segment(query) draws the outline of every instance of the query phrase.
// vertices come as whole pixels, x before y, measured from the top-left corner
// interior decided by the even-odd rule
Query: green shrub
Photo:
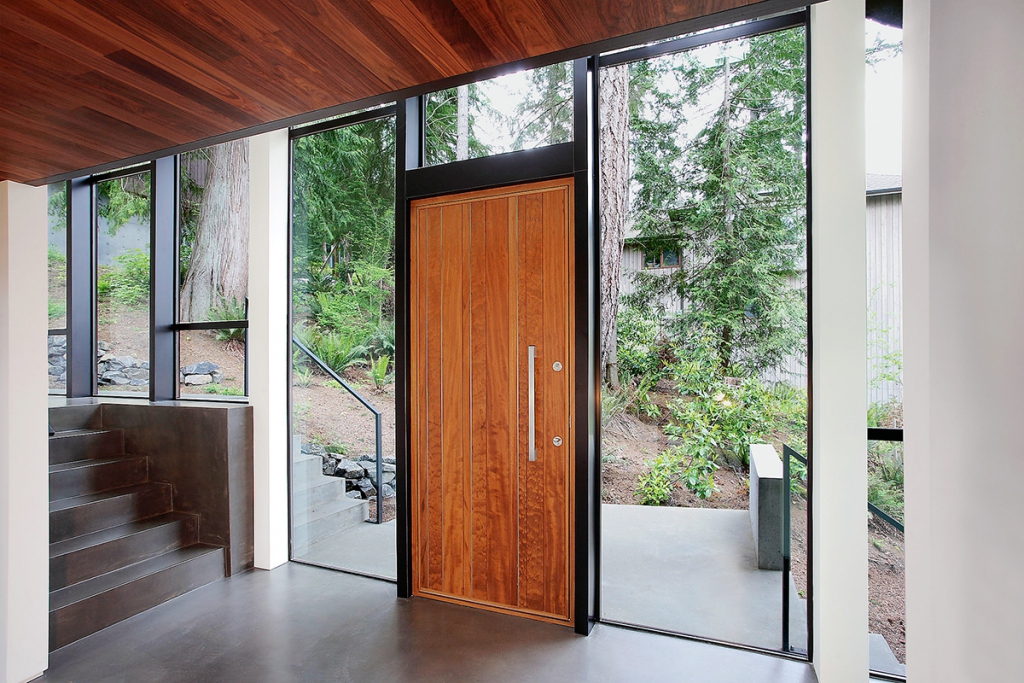
[[[649,471],[640,476],[636,495],[642,505],[658,506],[669,502],[672,490],[678,477],[678,463],[664,454],[650,463]]]
[[[139,306],[148,302],[150,291],[150,259],[148,253],[137,248],[115,257],[116,266],[100,268],[97,284],[97,293],[100,299],[109,299],[126,306]]]
[[[223,298],[210,309],[210,321],[246,320],[246,307],[244,301],[240,301],[233,296],[230,300]],[[229,328],[216,330],[216,340],[225,341],[233,340],[244,341],[246,337],[246,328]]]
[[[386,384],[390,382],[392,377],[389,373],[390,359],[388,355],[383,355],[370,362],[371,378],[377,390],[382,390]]]
[[[48,302],[48,318],[51,319],[59,318],[65,315],[66,311],[66,303],[62,301],[50,299]]]
[[[653,378],[651,385],[666,374],[666,361],[671,359],[669,347],[661,329],[661,325],[657,316],[649,311],[629,306],[620,306],[617,319],[617,360],[621,380]]]
[[[340,374],[349,367],[362,363],[369,353],[368,349],[361,343],[356,333],[345,334],[337,332],[323,332],[313,329],[301,328],[297,331],[300,339],[316,356],[335,372]]]
[[[749,464],[749,448],[752,443],[770,443],[777,440],[789,443],[799,450],[806,440],[806,393],[786,386],[771,387],[756,377],[747,375],[735,368],[723,368],[712,337],[708,335],[693,335],[674,350],[676,360],[669,369],[676,381],[680,396],[668,404],[670,419],[664,430],[670,441],[676,444],[662,454],[662,466],[675,468],[684,485],[699,498],[708,498],[714,491],[713,475],[720,457],[745,467]]]

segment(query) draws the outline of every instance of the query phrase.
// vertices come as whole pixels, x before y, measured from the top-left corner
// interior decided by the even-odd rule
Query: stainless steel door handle
[[[528,439],[529,457],[529,461],[536,461],[536,393],[535,372],[536,346],[528,346],[528,426],[529,434]]]

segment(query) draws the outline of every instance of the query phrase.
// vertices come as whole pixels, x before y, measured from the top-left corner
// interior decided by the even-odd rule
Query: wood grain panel
[[[410,213],[413,250],[411,311],[412,485],[414,593],[567,623],[571,618],[572,435],[568,431],[573,385],[571,341],[571,180],[559,180],[414,202]],[[538,461],[528,461],[527,346],[536,345]],[[560,447],[551,442],[555,435],[564,439]],[[556,360],[564,365],[560,372],[552,368]]]
[[[471,252],[467,265],[471,279],[471,357],[472,441],[472,599],[503,604],[516,604],[518,587],[517,542],[516,460],[509,455],[516,452],[515,297],[514,232],[510,231],[510,202],[508,197],[471,203]]]
[[[0,157],[0,178],[26,182],[156,151],[330,107],[420,86],[447,78],[749,5],[756,0],[527,0],[278,0],[6,0],[0,4],[0,71],[3,75],[0,121],[4,134]]]

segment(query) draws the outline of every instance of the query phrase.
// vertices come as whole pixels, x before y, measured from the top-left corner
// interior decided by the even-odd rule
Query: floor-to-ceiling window
[[[902,144],[902,30],[868,20],[866,34],[867,55],[866,74],[866,205],[868,325],[867,334],[868,421],[869,437],[867,457],[868,487],[868,619],[870,670],[898,677],[905,676],[905,560],[903,436],[903,407]]]
[[[808,538],[807,411],[806,32],[800,17],[735,29],[724,39],[714,33],[602,56],[599,89],[601,238],[602,498],[601,619],[766,649],[800,653],[807,651]]]
[[[48,186],[48,251],[47,258],[48,280],[48,377],[50,394],[61,394],[66,391],[67,371],[67,251],[68,240],[67,221],[67,192],[66,183],[56,183]]]
[[[151,174],[148,164],[144,170],[97,182],[93,189],[95,202],[94,227],[96,330],[96,383],[98,392],[135,393],[148,392],[150,347],[150,262]]]
[[[393,580],[396,576],[395,502],[395,395],[394,380],[395,340],[395,118],[390,108],[339,120],[313,129],[320,132],[293,130],[292,265],[292,355],[291,546],[293,559]]]

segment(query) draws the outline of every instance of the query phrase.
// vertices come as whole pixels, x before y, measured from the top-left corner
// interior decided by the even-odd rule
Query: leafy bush
[[[98,296],[102,299],[110,299],[126,306],[138,306],[148,302],[150,291],[150,259],[148,253],[139,249],[134,249],[115,257],[118,266],[101,268],[98,276],[97,289]]]
[[[639,477],[639,485],[636,494],[642,505],[662,505],[668,502],[678,476],[678,462],[664,454],[650,463],[650,470]]]
[[[356,334],[351,333],[347,334],[336,332],[323,332],[313,329],[299,328],[298,333],[299,337],[311,351],[336,373],[341,373],[348,368],[363,362],[369,353],[365,345],[359,344],[360,340]]]
[[[50,299],[48,302],[48,318],[52,320],[53,319],[62,317],[66,312],[66,303],[62,301]]]
[[[624,380],[653,378],[651,385],[666,374],[666,363],[672,359],[668,343],[661,330],[661,325],[657,315],[648,310],[627,306],[620,306],[617,321],[617,359],[619,367],[620,378]]]
[[[670,441],[678,443],[665,451],[656,463],[658,467],[674,470],[685,486],[699,498],[708,498],[714,491],[714,476],[720,457],[744,466],[748,465],[750,444],[780,441],[792,444],[799,450],[806,438],[806,393],[784,385],[771,387],[754,376],[745,375],[733,368],[728,372],[723,367],[711,335],[693,335],[675,350],[676,362],[669,367],[681,395],[669,403],[670,422],[663,428]],[[663,479],[649,477],[640,481],[641,499],[658,499]]]
[[[392,378],[389,373],[390,359],[388,355],[382,355],[375,360],[371,361],[370,365],[371,377],[375,387],[378,391],[383,389],[386,384],[389,383]]]
[[[240,302],[237,298],[233,297],[229,300],[223,298],[210,309],[210,320],[215,321],[246,320],[246,308],[244,300]],[[246,337],[246,328],[229,328],[216,330],[216,339],[220,341],[227,341],[231,340],[244,341]]]
[[[312,385],[314,377],[312,370],[306,367],[300,367],[295,369],[295,385],[302,387],[308,387]]]

